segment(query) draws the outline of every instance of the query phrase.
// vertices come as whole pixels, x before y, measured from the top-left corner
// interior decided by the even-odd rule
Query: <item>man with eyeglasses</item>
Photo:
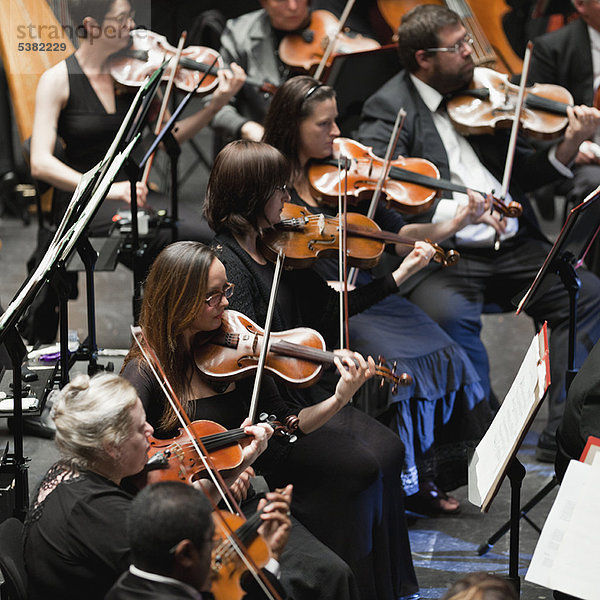
[[[491,304],[494,310],[513,311],[513,297],[520,298],[531,283],[551,247],[540,231],[525,192],[562,177],[573,176],[568,166],[576,156],[579,145],[600,124],[600,111],[587,107],[568,108],[569,124],[562,140],[547,150],[534,152],[524,139],[519,137],[508,198],[523,204],[523,215],[520,219],[504,218],[486,212],[477,223],[465,227],[454,235],[451,245],[460,251],[461,259],[456,266],[442,271],[432,264],[411,280],[412,286],[403,290],[409,299],[421,307],[465,349],[480,377],[488,396],[492,398],[487,354],[480,337],[482,311]],[[374,147],[375,154],[384,155],[398,110],[403,106],[407,113],[394,156],[422,157],[431,161],[440,169],[441,177],[471,189],[489,192],[500,190],[508,144],[509,131],[502,130],[490,135],[464,137],[455,130],[445,110],[445,99],[451,94],[470,85],[475,68],[470,39],[457,14],[442,6],[422,5],[405,14],[398,32],[398,49],[404,68],[364,103],[359,132],[359,141]],[[547,320],[552,330],[550,345],[552,386],[549,395],[549,419],[538,445],[540,459],[552,460],[556,448],[554,436],[563,410],[565,398],[565,373],[567,366],[568,296],[559,282],[544,297],[528,309],[528,314],[541,322]],[[579,270],[582,284],[578,307],[576,367],[580,366],[600,334],[600,280],[588,272]],[[420,227],[433,229],[433,240],[440,242],[444,237],[435,234],[435,228],[452,221],[459,205],[468,203],[466,194],[446,193],[430,210],[411,219]]]
[[[203,492],[196,488],[180,482],[161,482],[144,488],[131,503],[127,519],[127,536],[131,549],[131,567],[120,578],[106,596],[106,600],[207,600],[214,597],[210,593],[211,583],[219,569],[212,571],[213,564],[222,566],[222,571],[230,575],[225,546],[227,542],[214,540],[215,526],[210,504]],[[290,528],[289,512],[290,488],[282,491],[269,493],[266,500],[262,500],[258,510],[263,509],[262,524],[259,529],[273,556],[262,572],[280,599],[287,597],[275,575],[278,569],[277,559],[285,546]],[[261,587],[248,572],[240,579],[247,600],[270,597],[261,592]],[[229,583],[233,587],[235,583],[235,573]]]

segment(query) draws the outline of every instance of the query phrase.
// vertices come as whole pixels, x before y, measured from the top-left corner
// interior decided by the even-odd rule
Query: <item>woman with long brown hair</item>
[[[241,288],[230,283],[225,268],[214,250],[200,243],[191,241],[171,244],[162,251],[153,264],[145,284],[145,292],[139,321],[149,344],[155,351],[175,391],[191,420],[206,419],[219,423],[228,429],[237,428],[246,419],[253,382],[252,378],[220,385],[205,381],[195,363],[194,353],[219,330],[226,308]],[[267,450],[253,466],[271,481],[271,474],[277,473],[281,488],[294,480],[294,473],[288,470],[288,456],[297,446],[304,447],[309,436],[302,435],[319,428],[338,408],[348,402],[356,390],[373,372],[373,362],[354,354],[357,364],[345,358],[336,361],[341,378],[333,395],[314,406],[300,406],[289,403],[279,392],[269,377],[264,378],[258,411],[274,415],[282,422],[289,416],[298,416],[300,428],[297,434],[300,439],[293,444],[272,438]],[[282,582],[296,600],[310,600],[318,598],[356,599],[356,589],[354,579],[347,565],[294,520],[289,544],[281,558]],[[125,361],[123,376],[133,382],[157,437],[172,437],[178,425],[178,420],[141,356],[137,346],[133,345]]]
[[[413,377],[413,385],[401,388],[395,395],[389,387],[379,390],[369,384],[360,391],[359,405],[397,432],[405,444],[406,456],[402,475],[407,507],[417,512],[434,515],[455,514],[461,509],[458,501],[446,492],[466,483],[468,451],[484,432],[489,420],[489,410],[475,370],[463,350],[432,320],[419,308],[397,293],[382,300],[349,320],[350,342],[354,348],[366,354],[380,353]],[[335,91],[306,75],[289,80],[279,88],[273,99],[265,121],[265,141],[278,148],[291,163],[290,200],[315,213],[335,214],[331,209],[320,204],[320,198],[310,185],[308,170],[313,161],[325,159],[333,154],[333,140],[341,134],[336,124],[337,110]],[[456,218],[446,223],[406,225],[400,213],[387,208],[380,201],[373,218],[381,228],[408,237],[441,241],[480,217],[485,208],[473,194],[470,204],[458,211]],[[337,264],[326,259],[314,266],[326,279],[337,279]],[[373,280],[370,274],[362,272],[357,280],[360,286]],[[365,213],[368,206],[362,204],[352,210]],[[401,290],[411,289],[412,282],[408,281]],[[398,246],[398,252],[405,252],[405,248]]]

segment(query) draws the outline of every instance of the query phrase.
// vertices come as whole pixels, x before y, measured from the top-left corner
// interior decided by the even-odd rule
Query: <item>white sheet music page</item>
[[[478,445],[470,462],[468,474],[468,498],[470,502],[481,508],[482,512],[487,511],[501,483],[510,459],[516,452],[522,439],[533,419],[550,381],[547,334],[547,327],[545,323],[540,332],[534,337],[518,372],[508,393],[488,430]]]
[[[598,565],[598,541],[600,537],[600,511],[598,511],[598,499],[600,495],[600,462],[597,458],[592,465],[573,460],[570,463],[552,508],[546,520],[525,579],[530,582],[586,600],[600,600],[600,569]]]

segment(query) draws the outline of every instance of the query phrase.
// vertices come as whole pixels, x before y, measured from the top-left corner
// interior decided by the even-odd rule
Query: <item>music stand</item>
[[[577,371],[574,367],[577,311],[577,302],[581,282],[575,271],[581,266],[591,246],[598,236],[600,229],[600,186],[585,198],[583,202],[571,210],[553,246],[536,276],[532,284],[519,303],[517,309],[518,314],[550,289],[560,279],[569,296],[569,315],[568,360],[565,383],[567,392]],[[552,491],[559,484],[555,476],[520,508],[511,506],[512,519],[507,521],[490,536],[478,549],[479,556],[487,553],[500,538],[515,524],[510,522],[524,518],[539,534],[542,530],[528,518],[527,513]],[[524,469],[515,474],[516,481],[524,475]]]
[[[337,103],[339,115],[337,121],[342,136],[352,137],[358,126],[363,103],[401,69],[395,43],[377,49],[347,54],[338,54],[333,57],[332,64],[326,71],[323,82],[335,89],[337,96]],[[375,63],[377,68],[372,68]]]
[[[600,229],[600,186],[585,198],[583,202],[571,210],[556,241],[529,289],[518,305],[516,314],[518,314],[538,298],[546,293],[556,282],[556,276],[558,276],[569,295],[569,332],[568,363],[566,381],[567,392],[573,379],[577,372],[574,367],[575,339],[577,312],[577,301],[581,284],[575,270],[582,265],[586,255],[597,236]]]

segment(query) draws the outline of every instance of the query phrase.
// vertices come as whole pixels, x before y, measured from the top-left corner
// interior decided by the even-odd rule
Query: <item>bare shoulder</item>
[[[58,104],[61,108],[65,106],[67,102],[69,94],[68,76],[66,64],[64,60],[58,63],[43,73],[40,78],[38,85],[37,94],[38,98],[42,98],[49,103]]]

